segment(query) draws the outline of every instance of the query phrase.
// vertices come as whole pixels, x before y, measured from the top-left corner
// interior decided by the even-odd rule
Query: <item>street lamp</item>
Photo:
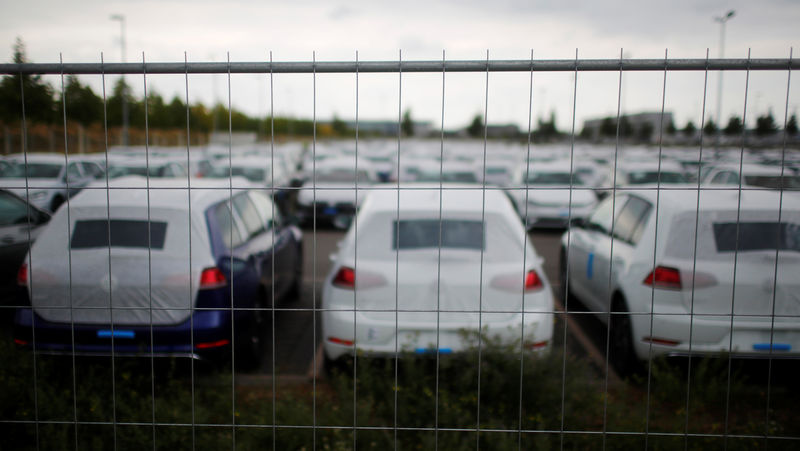
[[[715,142],[717,149],[719,146],[719,138],[722,125],[722,107],[723,85],[723,70],[720,69],[718,79],[717,116],[717,126],[718,128]],[[715,17],[713,21],[720,23],[721,27],[720,32],[719,55],[720,59],[724,58],[725,28],[726,22],[735,16],[735,10],[730,10],[723,16]]]
[[[127,98],[127,86],[124,73],[122,75],[122,85],[123,89],[122,94],[122,119],[123,123],[122,136],[122,142],[123,146],[128,146],[129,142],[128,138],[129,118]],[[126,61],[125,16],[120,14],[114,14],[110,16],[110,20],[120,22],[120,35],[121,55],[121,59],[124,64]]]

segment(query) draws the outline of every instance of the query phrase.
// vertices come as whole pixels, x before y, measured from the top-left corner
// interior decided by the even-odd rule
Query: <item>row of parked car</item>
[[[103,154],[100,177],[69,198],[69,208],[57,208],[51,220],[46,212],[26,208],[22,198],[7,197],[24,206],[19,215],[7,215],[35,240],[16,277],[32,307],[17,310],[14,341],[43,352],[146,354],[219,358],[238,348],[237,366],[257,365],[264,315],[278,300],[299,297],[302,278],[302,226],[328,223],[347,229],[322,290],[322,321],[325,356],[331,361],[358,351],[381,356],[404,350],[420,354],[459,352],[466,343],[463,331],[481,331],[509,340],[521,340],[526,349],[543,352],[551,347],[556,301],[526,227],[565,227],[561,253],[561,293],[580,301],[611,327],[613,361],[620,371],[632,371],[640,361],[656,354],[716,353],[725,350],[747,355],[796,356],[800,338],[796,317],[800,304],[792,277],[800,268],[800,212],[795,173],[783,158],[778,172],[752,173],[751,167],[776,169],[764,164],[735,165],[738,172],[715,187],[714,175],[733,170],[723,159],[699,182],[692,180],[677,158],[621,162],[601,151],[586,158],[541,157],[526,159],[522,149],[505,149],[476,171],[478,152],[434,148],[405,153],[397,170],[385,146],[355,154],[319,144],[309,149],[266,154],[263,149],[241,149],[214,156],[212,149],[179,157],[148,153],[141,167],[142,155]],[[24,177],[26,198],[40,186]],[[20,163],[11,162],[2,175],[18,172]],[[688,171],[702,172],[703,166],[690,166]],[[483,184],[492,173],[495,184]]]

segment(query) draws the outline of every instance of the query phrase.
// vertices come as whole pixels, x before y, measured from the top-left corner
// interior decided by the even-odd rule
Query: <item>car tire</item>
[[[257,310],[253,311],[251,316],[245,320],[241,330],[237,330],[236,357],[236,368],[245,371],[251,372],[259,369],[263,359],[268,325],[266,320],[270,312],[266,311],[268,300],[265,290],[261,289],[259,292],[259,299],[254,306]]]
[[[568,284],[568,279],[567,254],[566,249],[562,247],[559,254],[559,265],[560,287],[560,298],[563,303],[565,309],[569,306],[568,302],[573,298],[572,291]]]
[[[642,364],[635,352],[631,322],[627,307],[623,298],[617,295],[612,303],[612,312],[609,319],[610,335],[610,354],[609,358],[618,375],[622,377],[628,377],[641,374],[642,370]]]
[[[299,300],[301,296],[303,279],[302,275],[303,273],[303,260],[302,255],[303,249],[301,243],[297,250],[297,258],[293,274],[293,281],[286,295],[286,300]]]

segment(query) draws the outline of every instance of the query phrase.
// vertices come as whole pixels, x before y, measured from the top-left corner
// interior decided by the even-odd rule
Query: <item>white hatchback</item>
[[[543,259],[536,253],[509,199],[499,190],[482,190],[474,186],[454,185],[407,184],[400,187],[376,189],[370,192],[333,259],[332,269],[324,282],[322,326],[325,356],[330,360],[357,352],[386,356],[405,351],[420,354],[444,354],[462,351],[468,346],[466,332],[480,331],[510,342],[522,342],[528,350],[546,350],[550,348],[553,330],[553,294],[542,269]]]
[[[584,223],[574,225],[562,238],[561,263],[562,288],[577,298],[604,323],[610,323],[610,359],[621,373],[629,373],[639,368],[639,362],[657,354],[678,355],[706,355],[726,352],[751,357],[800,357],[800,326],[796,320],[800,309],[800,200],[797,193],[766,190],[702,190],[672,184],[669,189],[618,190],[616,196],[607,197]]]

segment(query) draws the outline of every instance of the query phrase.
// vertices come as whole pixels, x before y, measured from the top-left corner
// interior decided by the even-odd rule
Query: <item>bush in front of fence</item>
[[[209,370],[186,360],[115,358],[97,358],[52,357],[32,354],[15,348],[5,339],[0,346],[4,364],[0,369],[0,424],[6,432],[1,447],[11,449],[110,449],[116,440],[117,449],[166,448],[221,449],[235,447],[244,449],[280,449],[351,449],[355,439],[358,448],[451,449],[473,449],[479,442],[482,449],[594,449],[604,439],[608,450],[647,446],[653,449],[683,448],[700,449],[723,446],[726,420],[729,434],[798,436],[792,403],[798,400],[790,385],[773,384],[773,408],[767,425],[763,381],[751,381],[736,364],[730,374],[727,358],[694,360],[691,375],[688,430],[692,437],[662,435],[686,432],[687,364],[654,360],[650,377],[627,383],[606,382],[603,371],[582,358],[554,351],[547,355],[520,354],[519,345],[498,343],[483,336],[481,346],[461,355],[420,356],[411,354],[385,359],[358,357],[354,366],[315,382],[278,377],[274,388],[270,376],[231,374],[230,370]],[[728,449],[749,449],[763,445],[763,438],[727,438]],[[770,449],[792,448],[793,441],[770,440]]]

